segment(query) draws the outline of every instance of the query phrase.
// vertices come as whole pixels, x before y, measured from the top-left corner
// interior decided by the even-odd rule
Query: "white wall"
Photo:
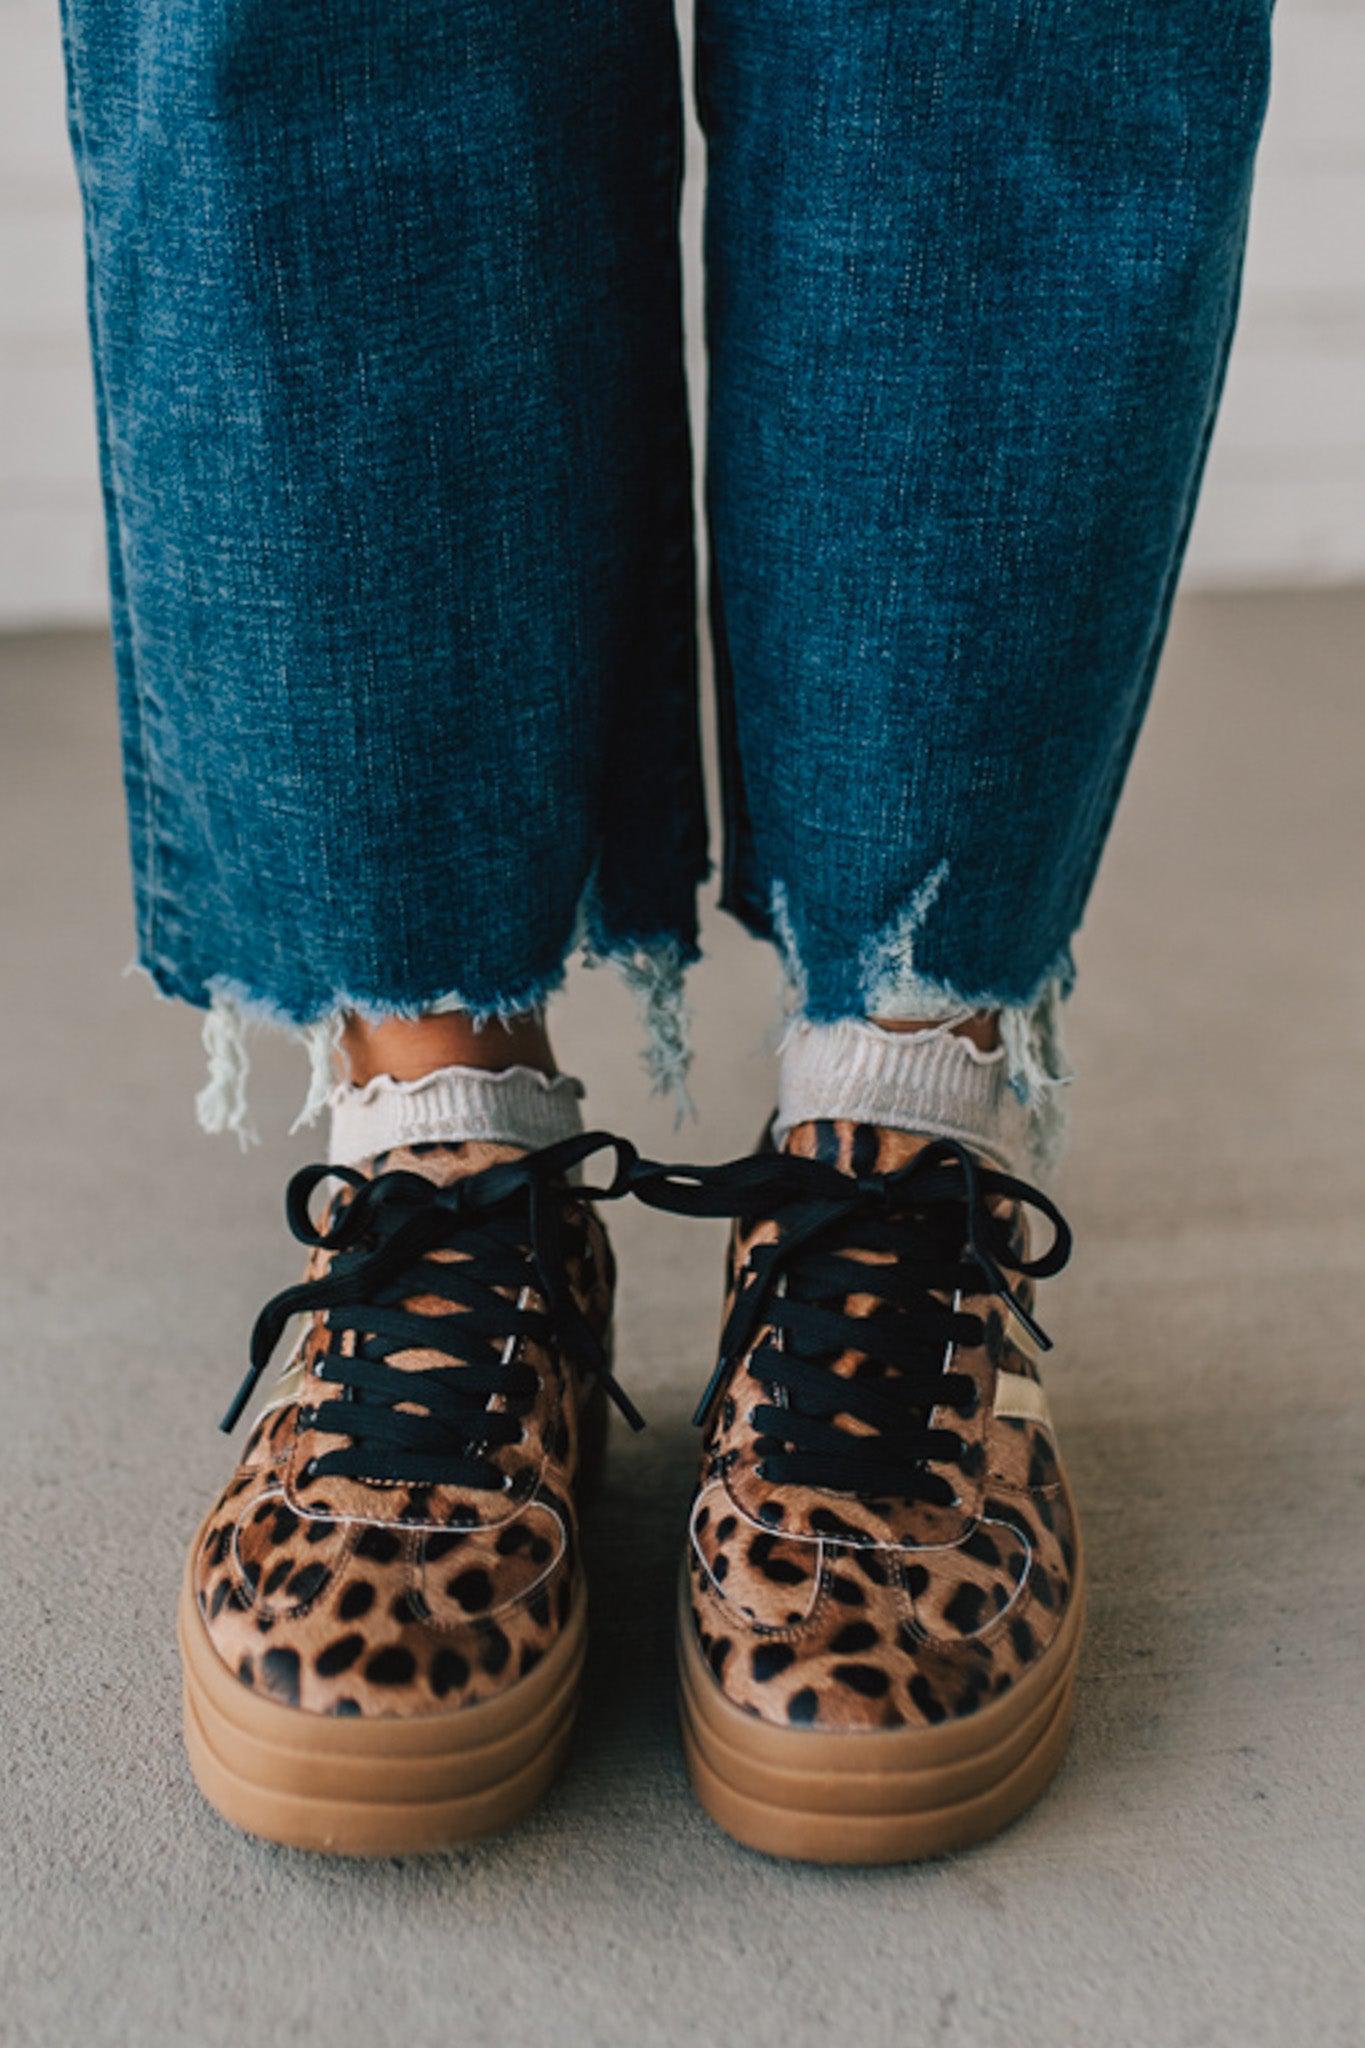
[[[0,0],[0,624],[13,625],[99,617],[103,610],[102,524],[98,498],[82,300],[82,256],[78,209],[66,143],[57,0]]]
[[[1190,576],[1202,582],[1325,581],[1365,576],[1365,99],[1365,7],[1360,0],[1287,0],[1277,19],[1278,70],[1262,163],[1242,325],[1192,552]],[[56,0],[0,0],[0,626],[98,618],[103,610],[103,562],[82,310],[82,265],[78,213],[65,136]]]

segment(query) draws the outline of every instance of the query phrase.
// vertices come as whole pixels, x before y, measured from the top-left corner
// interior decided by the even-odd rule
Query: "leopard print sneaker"
[[[232,1428],[292,1316],[308,1317],[303,1335],[191,1549],[180,1612],[186,1741],[194,1776],[211,1805],[246,1831],[295,1846],[347,1854],[394,1854],[460,1843],[518,1820],[549,1785],[567,1748],[585,1648],[585,1595],[578,1540],[578,1500],[602,1452],[608,1395],[639,1425],[608,1366],[614,1261],[592,1201],[624,1193],[632,1149],[596,1133],[532,1153],[486,1144],[427,1145],[381,1155],[363,1169],[307,1167],[291,1183],[286,1211],[294,1234],[313,1249],[306,1279],[264,1308],[252,1340],[252,1367],[223,1427]],[[569,1185],[570,1171],[603,1147],[614,1151],[616,1174],[606,1189]],[[308,1213],[316,1189],[332,1176],[342,1184],[320,1227]]]
[[[1032,1317],[1033,1282],[1061,1268],[1071,1235],[1050,1200],[954,1142],[845,1123],[800,1125],[785,1148],[713,1169],[653,1169],[636,1188],[650,1204],[686,1213],[735,1215],[730,1295],[719,1363],[697,1414],[706,1426],[701,1480],[692,1507],[680,1616],[681,1715],[688,1766],[701,1803],[739,1842],[770,1853],[818,1862],[894,1862],[942,1854],[993,1833],[1034,1801],[1059,1765],[1067,1743],[1083,1601],[1079,1533],[1034,1355],[1048,1343]],[[1027,1252],[1025,1212],[1032,1208],[1051,1224],[1051,1244],[1037,1257]]]

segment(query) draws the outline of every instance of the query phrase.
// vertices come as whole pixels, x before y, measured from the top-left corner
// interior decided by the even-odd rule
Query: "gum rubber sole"
[[[248,1833],[290,1846],[344,1856],[389,1856],[458,1846],[512,1826],[531,1810],[556,1777],[570,1742],[586,1643],[586,1598],[581,1585],[563,1633],[533,1672],[493,1700],[449,1712],[402,1718],[337,1718],[300,1711],[250,1691],[225,1667],[212,1645],[187,1579],[181,1594],[178,1629],[182,1657],[185,1741],[193,1775],[204,1797],[223,1817]]]
[[[699,1649],[686,1600],[682,1608],[679,1646],[680,1704],[684,1751],[694,1789],[705,1810],[740,1844],[777,1857],[820,1863],[865,1865],[915,1861],[962,1849],[999,1831],[1037,1801],[1063,1760],[1070,1735],[1075,1671],[1083,1625],[1083,1589],[1079,1576],[1068,1612],[1055,1642],[1008,1692],[967,1719],[923,1727],[838,1733],[776,1726],[745,1713],[725,1697]]]

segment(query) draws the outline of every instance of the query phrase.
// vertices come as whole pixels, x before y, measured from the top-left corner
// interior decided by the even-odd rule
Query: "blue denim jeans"
[[[667,0],[65,0],[72,133],[82,184],[141,961],[167,995],[308,1028],[317,1051],[340,1010],[406,1014],[443,1003],[494,1016],[542,1004],[577,945],[620,963],[653,1001],[656,1067],[676,1070],[678,975],[696,953],[695,891],[708,866],[697,717],[693,536],[677,240],[681,115],[677,36]],[[1267,89],[1269,0],[700,0],[698,94],[707,143],[708,500],[724,802],[724,905],[780,949],[799,1006],[812,1020],[1000,1006],[1046,1078],[1049,1004],[1071,983],[1071,949],[1150,689],[1210,433],[1235,315],[1252,165]]]

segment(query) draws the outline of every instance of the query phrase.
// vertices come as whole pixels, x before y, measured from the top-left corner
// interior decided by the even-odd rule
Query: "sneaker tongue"
[[[782,1148],[787,1153],[820,1160],[852,1175],[898,1170],[934,1140],[928,1136],[894,1128],[874,1126],[847,1120],[817,1120],[794,1125],[789,1132]]]
[[[364,1163],[362,1168],[372,1179],[392,1170],[416,1173],[439,1186],[447,1186],[461,1178],[470,1177],[496,1164],[524,1157],[527,1148],[513,1144],[476,1140],[448,1142],[426,1142],[393,1148]]]
[[[791,1127],[782,1150],[796,1155],[820,1160],[850,1175],[889,1173],[901,1168],[934,1140],[927,1135],[846,1120],[813,1120]],[[831,1369],[843,1376],[882,1379],[901,1378],[900,1368],[851,1353],[831,1362]],[[854,1260],[866,1260],[869,1268],[868,1295],[876,1297],[876,1269],[885,1263],[886,1254],[859,1251],[855,1232],[842,1249]],[[950,1301],[939,1293],[933,1297],[946,1309]],[[955,1251],[955,1246],[945,1246],[945,1257]]]
[[[387,1172],[411,1172],[443,1187],[475,1175],[496,1164],[523,1157],[527,1148],[511,1144],[472,1140],[444,1142],[425,1142],[395,1147],[364,1162],[361,1169],[374,1179]],[[416,1348],[392,1355],[388,1362],[394,1372],[417,1371],[449,1367],[452,1361],[441,1352]],[[437,1315],[460,1310],[436,1290],[404,1298],[404,1307]],[[459,1262],[463,1254],[438,1248],[427,1256],[434,1265]]]

